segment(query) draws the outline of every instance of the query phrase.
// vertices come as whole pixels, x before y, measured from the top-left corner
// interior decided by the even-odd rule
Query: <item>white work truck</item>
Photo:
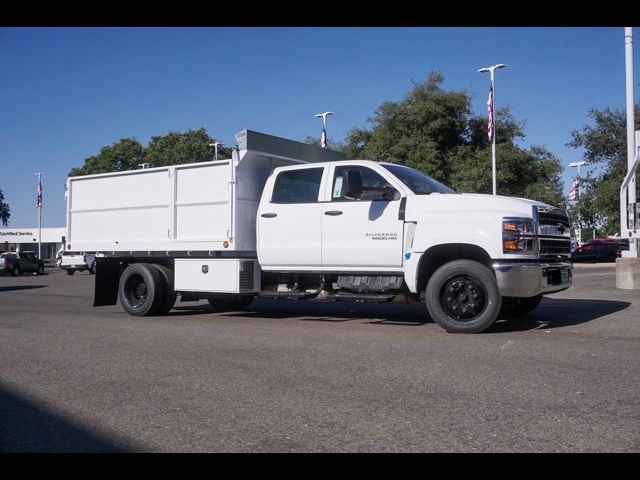
[[[479,332],[490,326],[500,315],[523,315],[537,306],[542,296],[571,286],[570,227],[566,211],[533,200],[476,194],[460,194],[420,172],[399,164],[361,160],[345,160],[342,153],[247,130],[238,134],[231,159],[68,178],[67,237],[69,250],[97,252],[94,306],[112,305],[119,301],[130,315],[159,315],[169,312],[180,294],[182,301],[206,299],[218,311],[246,308],[255,296],[279,299],[306,299],[318,301],[351,300],[381,302],[425,302],[429,316],[449,332]]]
[[[73,275],[77,271],[88,271],[92,276],[95,272],[95,254],[88,252],[76,252],[66,251],[61,253],[59,267],[69,275]]]

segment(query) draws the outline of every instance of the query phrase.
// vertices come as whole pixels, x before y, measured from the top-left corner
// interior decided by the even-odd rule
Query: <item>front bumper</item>
[[[496,277],[499,291],[502,296],[513,297],[529,297],[556,292],[569,288],[572,282],[572,263],[568,262],[538,263],[514,263],[497,261],[492,264]]]

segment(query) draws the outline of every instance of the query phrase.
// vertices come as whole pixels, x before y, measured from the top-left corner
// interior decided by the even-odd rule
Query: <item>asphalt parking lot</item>
[[[572,289],[545,298],[534,312],[516,321],[500,321],[481,335],[451,335],[424,317],[423,306],[256,300],[246,311],[215,315],[205,302],[181,303],[166,317],[133,318],[124,313],[119,306],[92,308],[93,277],[86,272],[68,276],[55,271],[43,276],[0,277],[0,452],[323,452],[640,452],[640,291],[615,290],[615,266],[611,264],[577,265]]]

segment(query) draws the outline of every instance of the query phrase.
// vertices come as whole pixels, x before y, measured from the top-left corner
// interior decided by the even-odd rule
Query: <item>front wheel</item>
[[[36,275],[43,275],[44,273],[44,266],[42,265],[38,265],[36,272]]]
[[[71,269],[67,269],[66,271],[67,275],[73,275],[75,272],[75,270]]]
[[[21,272],[19,268],[20,267],[14,266],[11,272],[13,277],[15,277],[19,276]]]
[[[455,333],[475,333],[483,331],[493,324],[498,316],[501,306],[501,299],[494,273],[486,266],[478,262],[467,260],[455,260],[440,267],[429,279],[426,290],[426,304],[428,312],[432,319],[448,332]]]

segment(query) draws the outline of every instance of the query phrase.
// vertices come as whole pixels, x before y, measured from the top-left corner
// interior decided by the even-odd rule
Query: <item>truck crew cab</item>
[[[479,332],[489,327],[502,311],[518,316],[535,308],[543,295],[570,287],[572,271],[568,217],[564,211],[536,201],[488,195],[460,194],[422,173],[402,165],[364,160],[344,160],[340,153],[251,131],[239,132],[231,160],[68,178],[68,238],[74,250],[97,250],[95,305],[115,304],[118,297],[124,309],[134,316],[168,313],[180,293],[182,300],[207,299],[218,310],[239,309],[248,305],[255,296],[326,301],[347,299],[380,302],[425,302],[429,316],[449,332]]]

